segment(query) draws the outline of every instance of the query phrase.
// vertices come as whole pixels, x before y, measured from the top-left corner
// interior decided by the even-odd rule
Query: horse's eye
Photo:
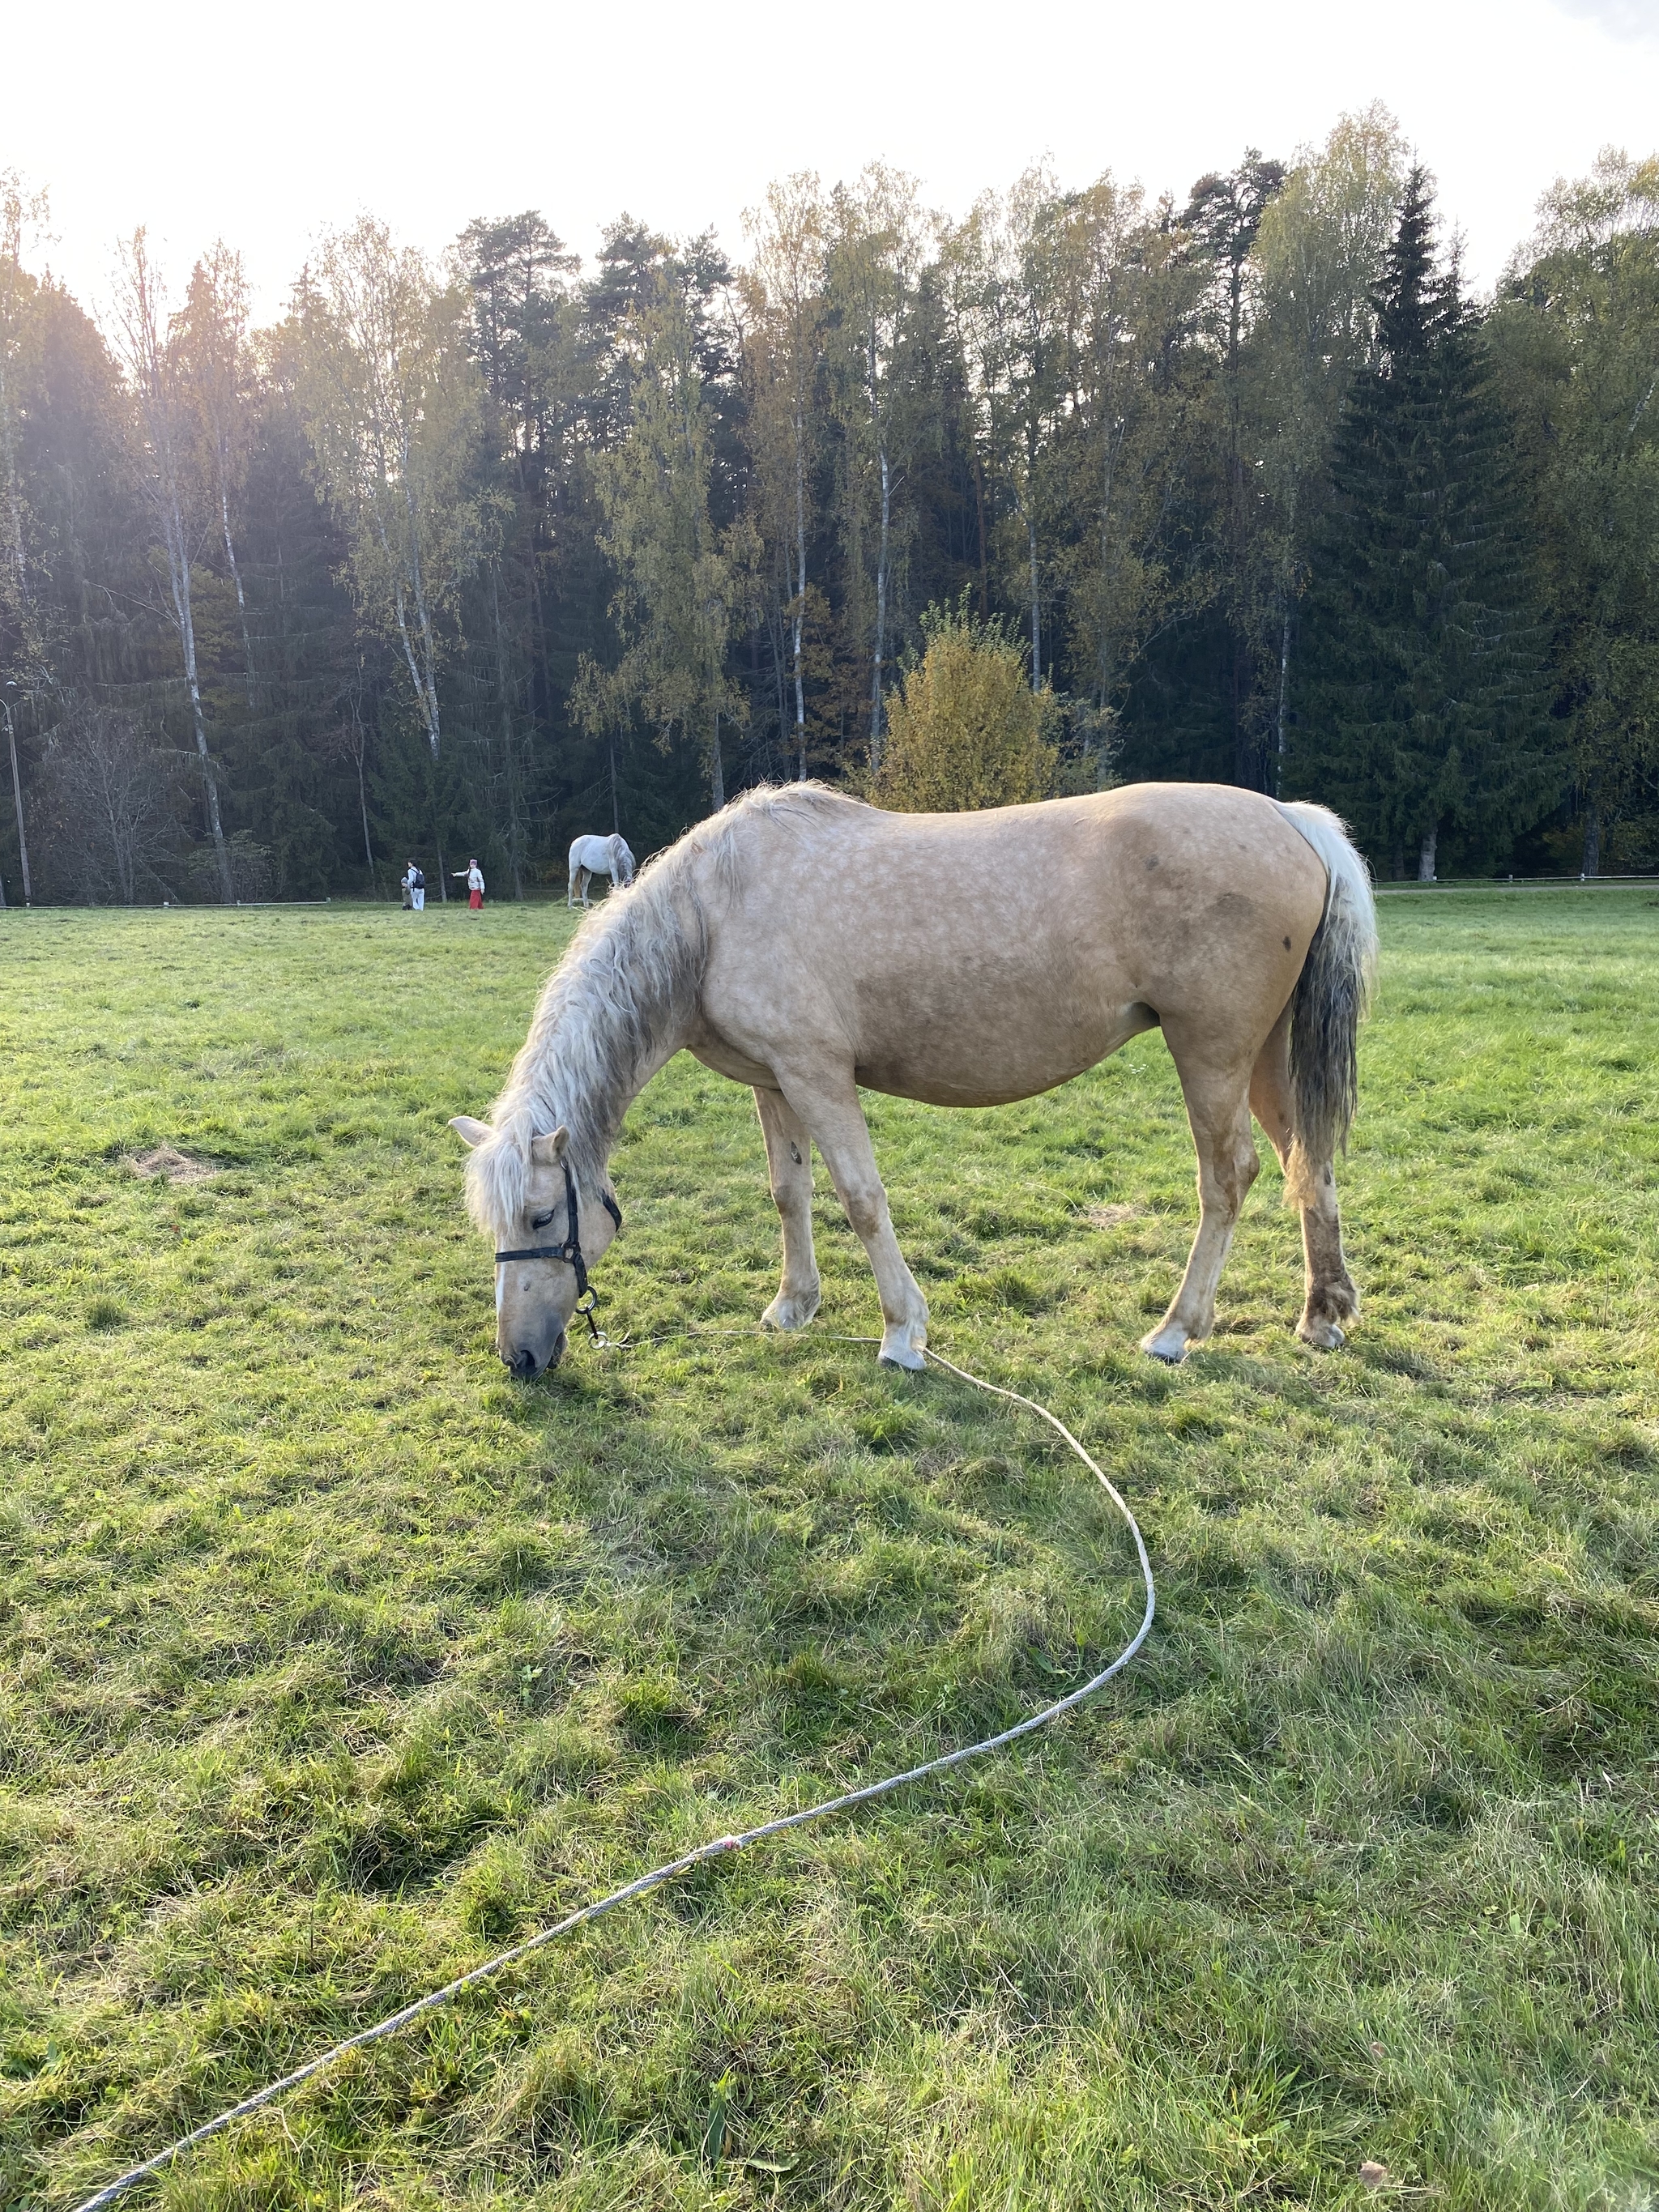
[[[532,1225],[533,1229],[539,1231],[550,1225],[555,1218],[555,1211],[550,1211],[533,1218]]]

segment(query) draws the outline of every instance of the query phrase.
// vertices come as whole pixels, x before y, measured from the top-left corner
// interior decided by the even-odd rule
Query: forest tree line
[[[0,174],[0,879],[7,901],[301,898],[392,886],[411,855],[440,883],[477,854],[498,896],[559,882],[572,836],[619,827],[643,855],[748,783],[815,775],[883,798],[884,751],[928,641],[986,640],[1030,690],[1044,788],[1078,792],[1134,778],[1217,779],[1336,805],[1382,876],[1645,867],[1659,859],[1659,161],[1606,153],[1589,178],[1555,186],[1489,301],[1469,297],[1449,229],[1388,113],[1371,108],[1288,163],[1251,153],[1176,204],[1112,179],[1068,191],[1041,167],[951,221],[929,211],[911,178],[880,166],[829,189],[807,174],[774,185],[750,219],[744,261],[620,218],[586,270],[539,213],[473,222],[435,263],[366,217],[320,240],[274,325],[254,329],[240,257],[217,243],[171,298],[142,231],[124,244],[113,304],[100,326],[40,264],[46,207]]]

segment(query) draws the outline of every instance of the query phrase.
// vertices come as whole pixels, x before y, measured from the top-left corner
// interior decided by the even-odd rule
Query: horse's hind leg
[[[790,1106],[804,1122],[824,1161],[851,1224],[864,1244],[877,1279],[884,1323],[879,1359],[912,1370],[923,1368],[928,1313],[925,1298],[904,1261],[895,1236],[868,1130],[849,1073],[843,1081],[816,1070],[810,1072],[780,1071],[781,1086]]]
[[[1182,1358],[1189,1345],[1211,1334],[1218,1281],[1243,1200],[1261,1168],[1250,1132],[1248,1079],[1243,1068],[1213,1067],[1183,1048],[1179,1036],[1170,1037],[1167,1023],[1165,1031],[1182,1083],[1198,1159],[1200,1221],[1181,1286],[1158,1327],[1141,1340],[1141,1349],[1171,1364]]]
[[[1286,1171],[1285,1203],[1300,1206],[1305,1265],[1305,1305],[1296,1332],[1305,1342],[1321,1350],[1335,1349],[1346,1340],[1341,1323],[1357,1316],[1359,1301],[1343,1254],[1333,1161],[1305,1161],[1299,1152],[1292,1171],[1291,1145],[1295,1133],[1294,1096],[1289,1062],[1289,1009],[1261,1048],[1250,1079],[1250,1104]]]
[[[804,1124],[779,1091],[757,1088],[754,1094],[767,1150],[771,1194],[781,1218],[783,1249],[782,1275],[778,1293],[762,1316],[763,1323],[783,1330],[799,1329],[809,1323],[818,1310],[822,1292],[814,1250],[811,1214],[811,1139]]]

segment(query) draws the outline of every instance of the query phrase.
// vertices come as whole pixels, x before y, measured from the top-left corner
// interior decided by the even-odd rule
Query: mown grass
[[[172,2207],[905,2207],[925,2212],[1375,2203],[1358,2169],[1380,2161],[1401,2201],[1460,2208],[1648,2206],[1659,2183],[1656,1798],[1655,911],[1638,891],[1385,902],[1386,967],[1345,1198],[1364,1322],[1334,1358],[1297,1347],[1299,1255],[1270,1168],[1249,1208],[1212,1345],[1171,1374],[1133,1350],[1174,1281],[1192,1225],[1191,1155],[1167,1058],[1153,1036],[1058,1096],[975,1117],[871,1102],[896,1216],[946,1351],[1045,1399],[1092,1442],[1141,1515],[1161,1585],[1153,1642],[1100,1707],[994,1765],[688,1880],[473,1995],[183,2161],[149,2198]],[[1137,1617],[1132,1558],[1106,1504],[1039,1432],[940,1376],[897,1377],[826,1333],[875,1325],[863,1255],[821,1194],[825,1312],[807,1338],[574,1351],[550,1383],[520,1390],[493,1360],[489,1263],[462,1217],[450,1112],[485,1108],[567,929],[561,910],[7,915],[0,922],[0,2203],[62,2207],[233,2099],[581,1899],[690,1844],[1003,1723],[1104,1661]],[[629,1228],[601,1273],[613,1327],[748,1322],[773,1288],[776,1238],[748,1097],[683,1059],[641,1098],[614,1164]],[[195,1186],[138,1179],[127,1160],[165,1141],[222,1170]]]

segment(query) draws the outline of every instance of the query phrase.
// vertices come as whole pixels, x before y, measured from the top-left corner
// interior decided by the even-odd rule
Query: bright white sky
[[[106,294],[116,238],[141,222],[177,276],[216,234],[243,251],[261,317],[275,313],[315,231],[371,209],[412,243],[439,249],[471,218],[538,207],[586,258],[607,219],[624,209],[671,234],[714,228],[734,254],[743,249],[742,215],[774,175],[816,167],[827,183],[878,157],[917,173],[930,203],[957,212],[1046,153],[1066,185],[1113,173],[1182,196],[1203,171],[1231,167],[1248,144],[1284,158],[1370,99],[1386,101],[1440,181],[1443,212],[1467,233],[1470,279],[1489,286],[1555,176],[1583,173],[1604,143],[1643,155],[1659,148],[1659,0],[843,0],[799,9],[769,0],[528,1],[510,9],[483,0],[294,0],[278,10],[185,0],[143,9],[127,0],[14,0],[4,41],[0,161],[51,192],[54,240],[41,253],[90,306]]]

